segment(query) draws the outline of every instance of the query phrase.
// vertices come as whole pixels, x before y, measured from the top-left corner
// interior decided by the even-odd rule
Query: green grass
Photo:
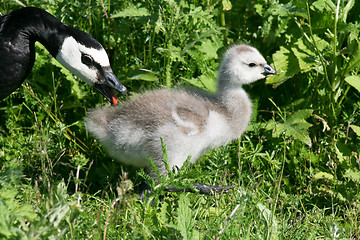
[[[90,33],[104,45],[110,57],[113,69],[132,94],[165,86],[175,87],[192,85],[210,91],[214,90],[218,65],[223,52],[232,44],[238,42],[250,43],[259,49],[280,74],[272,78],[246,87],[254,103],[254,116],[247,132],[237,141],[209,152],[196,163],[187,165],[162,180],[158,188],[142,171],[114,162],[86,131],[82,122],[87,110],[107,103],[101,95],[60,67],[42,46],[37,43],[37,59],[32,73],[18,90],[0,103],[0,239],[360,239],[360,151],[359,48],[359,1],[272,1],[262,0],[254,2],[232,1],[175,1],[160,0],[142,1],[51,1],[39,0],[30,2],[35,6],[42,7],[70,25]],[[208,196],[191,193],[167,193],[163,190],[169,185],[188,186],[195,181],[215,185],[237,185],[227,193]],[[144,202],[137,197],[140,181],[147,181],[154,189]],[[2,1],[0,5],[2,14],[21,7],[16,1]]]

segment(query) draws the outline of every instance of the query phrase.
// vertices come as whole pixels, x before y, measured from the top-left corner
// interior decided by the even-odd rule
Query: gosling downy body
[[[268,65],[262,55],[254,48],[247,45],[235,45],[227,51],[220,67],[217,81],[218,89],[216,93],[212,94],[180,90],[160,90],[148,92],[134,99],[123,103],[117,107],[104,107],[90,111],[85,121],[87,130],[96,137],[113,158],[123,163],[145,168],[149,170],[150,168],[147,158],[151,157],[162,175],[167,173],[163,161],[163,155],[161,143],[161,137],[167,149],[168,161],[170,168],[176,166],[180,168],[190,155],[192,163],[208,150],[228,143],[232,140],[239,138],[249,123],[252,112],[252,104],[247,94],[241,86],[265,77],[270,74],[276,74],[275,70]]]
[[[35,59],[35,49],[34,45],[37,40],[48,49],[51,55],[55,58],[66,68],[71,72],[101,92],[115,106],[118,100],[114,90],[125,94],[126,89],[120,82],[111,69],[109,60],[105,50],[100,43],[88,34],[82,31],[69,27],[58,20],[53,16],[42,9],[31,7],[26,7],[0,16],[0,100],[5,98],[20,86],[32,69]]]

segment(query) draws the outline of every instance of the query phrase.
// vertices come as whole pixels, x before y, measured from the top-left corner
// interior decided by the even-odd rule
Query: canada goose
[[[268,65],[262,55],[253,47],[246,45],[235,45],[226,52],[219,71],[217,82],[217,92],[213,94],[208,93],[194,92],[186,90],[160,90],[148,92],[137,98],[123,103],[117,107],[105,107],[92,110],[85,119],[86,129],[98,139],[112,157],[123,163],[145,168],[149,171],[150,167],[147,158],[151,157],[162,175],[167,173],[163,160],[163,154],[161,144],[162,138],[167,149],[168,161],[170,168],[175,166],[181,167],[189,155],[192,163],[208,150],[228,143],[232,140],[239,138],[249,123],[252,111],[252,104],[247,94],[241,86],[252,82],[277,72]],[[156,178],[150,170],[149,174]]]
[[[126,93],[126,89],[120,82],[111,69],[109,60],[105,50],[99,42],[85,32],[72,28],[64,24],[50,14],[41,9],[33,7],[27,7],[13,11],[5,15],[0,15],[0,100],[5,98],[18,88],[32,69],[35,59],[35,49],[34,45],[37,40],[45,46],[52,56],[56,58],[59,62],[71,72],[98,90],[112,103],[116,105],[118,101],[114,89],[124,94]]]

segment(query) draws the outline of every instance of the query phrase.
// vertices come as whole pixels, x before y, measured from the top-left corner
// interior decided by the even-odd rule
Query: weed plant
[[[186,164],[176,172],[172,171],[156,185],[144,172],[113,161],[86,131],[82,122],[88,109],[108,104],[103,97],[63,68],[40,44],[36,45],[36,61],[31,74],[19,89],[0,103],[0,239],[360,239],[360,153],[359,149],[360,131],[360,80],[359,73],[360,51],[359,37],[360,27],[359,17],[360,1],[350,0],[269,0],[247,1],[223,0],[192,1],[178,0],[65,1],[61,0],[0,1],[1,14],[20,8],[20,3],[45,9],[70,26],[86,31],[103,44],[109,55],[114,71],[132,95],[151,89],[189,86],[214,91],[217,71],[222,54],[231,44],[242,42],[255,46],[278,71],[278,75],[246,87],[254,103],[254,116],[247,132],[237,141],[209,152],[195,164]],[[166,186],[189,187],[194,181],[214,185],[236,185],[235,189],[227,193],[206,196],[195,193],[165,193]],[[138,198],[138,189],[141,181],[147,182],[153,189],[144,202]]]

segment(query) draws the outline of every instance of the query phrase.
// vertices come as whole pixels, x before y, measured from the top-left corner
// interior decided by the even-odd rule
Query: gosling
[[[190,155],[190,161],[194,162],[208,150],[224,145],[240,137],[249,123],[252,112],[252,104],[247,93],[242,89],[243,84],[249,84],[276,72],[265,60],[258,50],[250,46],[241,44],[231,47],[225,54],[218,73],[216,93],[203,93],[198,91],[180,90],[160,90],[147,92],[141,96],[123,103],[116,107],[108,107],[98,108],[89,112],[85,122],[86,128],[105,148],[113,158],[123,163],[143,168],[156,180],[156,176],[151,169],[148,159],[150,156],[161,174],[165,175],[167,171],[163,159],[161,138],[166,145],[169,167],[181,167]]]

